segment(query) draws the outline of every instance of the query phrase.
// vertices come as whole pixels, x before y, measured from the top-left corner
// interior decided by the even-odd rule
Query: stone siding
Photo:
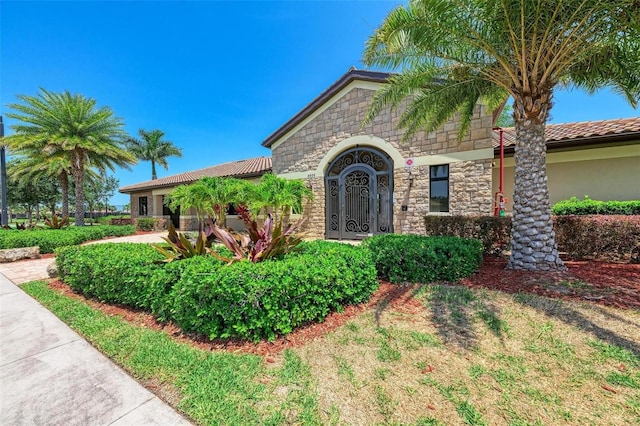
[[[324,177],[313,174],[329,150],[345,139],[360,135],[374,136],[383,140],[399,151],[403,158],[442,155],[492,147],[492,114],[483,106],[477,106],[472,120],[470,134],[459,141],[457,119],[453,119],[435,131],[427,133],[423,131],[419,132],[408,142],[402,142],[403,131],[395,129],[401,112],[388,109],[381,112],[372,123],[361,129],[361,124],[374,91],[361,88],[354,88],[272,150],[274,174],[308,173],[307,184],[311,185],[315,200],[305,206],[304,215],[306,219],[304,230],[310,237],[325,238],[325,198]],[[429,214],[429,165],[415,166],[410,170],[404,168],[404,164],[394,164],[394,189],[393,224],[395,233],[424,233],[424,216]],[[450,162],[450,214],[489,214],[491,210],[492,159]],[[410,172],[414,182],[410,186],[409,179]],[[402,211],[402,206],[406,206],[406,211]]]
[[[408,142],[402,142],[403,131],[395,128],[401,111],[386,109],[377,116],[372,123],[361,129],[361,124],[374,91],[360,88],[355,88],[286,140],[272,150],[273,172],[279,174],[314,170],[327,152],[337,143],[347,138],[359,135],[369,135],[379,137],[397,149],[404,158],[459,152],[492,147],[492,116],[483,105],[477,107],[472,121],[470,134],[460,141],[458,139],[458,127],[455,119],[433,132],[427,133],[420,131]]]
[[[485,160],[467,161],[450,164],[450,212],[455,215],[492,215],[492,159]]]

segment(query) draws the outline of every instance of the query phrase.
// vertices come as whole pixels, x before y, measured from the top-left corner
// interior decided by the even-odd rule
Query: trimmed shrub
[[[573,258],[581,259],[588,258],[640,263],[640,216],[558,216],[554,218],[554,227],[556,234],[556,240],[561,251],[565,251]]]
[[[500,255],[510,247],[511,221],[510,217],[480,216],[425,216],[426,236],[451,236],[476,239],[482,242],[484,253],[490,255]]]
[[[63,248],[57,251],[57,263],[60,277],[73,288],[87,296],[111,303],[119,303],[148,310],[162,320],[172,320],[185,331],[201,333],[214,338],[240,337],[255,340],[265,337],[271,339],[280,334],[286,334],[306,322],[324,319],[331,310],[340,310],[345,305],[365,302],[378,285],[370,251],[349,245],[319,241],[300,244],[300,249],[281,258],[258,263],[242,261],[227,265],[212,256],[196,257],[166,264],[156,262],[163,257],[149,245],[128,243],[95,245]]]
[[[586,195],[583,200],[573,197],[567,200],[563,200],[558,202],[552,206],[552,213],[556,215],[640,215],[640,200],[624,201],[604,201],[592,200]]]
[[[163,259],[161,255],[150,246],[146,244],[122,243],[107,243],[77,247],[67,247],[60,249],[56,252],[56,261],[60,278],[72,288],[89,297],[94,297],[104,302],[125,304],[129,306],[149,309],[152,305],[152,298],[158,298],[157,287],[151,285],[154,274],[164,266],[153,262]]]
[[[133,226],[94,226],[76,227],[72,226],[64,229],[44,229],[22,230],[0,230],[0,248],[13,248],[37,246],[40,248],[40,253],[53,253],[57,248],[61,247],[81,244],[87,241],[98,240],[108,236],[122,236],[134,234],[135,230]]]
[[[553,216],[554,229],[559,250],[567,253],[573,258],[580,259],[587,258],[610,261],[623,261],[640,262],[640,215],[624,215],[620,216],[608,215],[592,215],[590,216]],[[482,240],[485,254],[497,254],[507,250],[511,232],[510,225],[510,218],[451,216],[446,217],[425,217],[426,228],[428,233],[445,235],[462,236],[471,236]],[[490,231],[494,225],[498,228],[497,232]],[[486,229],[483,224],[489,224]]]
[[[394,283],[409,282],[427,283],[437,281],[454,281],[470,275],[478,269],[482,261],[482,244],[479,240],[446,236],[430,236],[385,234],[372,237],[364,241],[363,245],[371,251],[378,275]]]
[[[243,261],[224,266],[211,257],[195,257],[179,262],[187,264],[180,279],[174,286],[169,298],[174,301],[170,318],[184,330],[201,333],[213,338],[241,337],[256,340],[261,338],[274,339],[276,335],[289,333],[295,328],[307,322],[321,320],[331,311],[341,309],[343,305],[360,303],[367,300],[371,294],[378,286],[375,270],[368,251],[355,247],[336,243],[312,242],[303,244],[300,251],[285,256],[281,259],[255,263]]]
[[[146,217],[140,217],[135,220],[137,229],[143,231],[151,231],[155,229],[155,224],[156,222],[154,218]]]

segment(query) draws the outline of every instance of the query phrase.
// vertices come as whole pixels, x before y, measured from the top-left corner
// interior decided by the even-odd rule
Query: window
[[[430,212],[449,212],[449,165],[437,165],[435,166],[430,166]]]
[[[147,216],[148,212],[148,210],[147,197],[139,197],[138,201],[139,205],[139,209],[138,210],[139,216]]]

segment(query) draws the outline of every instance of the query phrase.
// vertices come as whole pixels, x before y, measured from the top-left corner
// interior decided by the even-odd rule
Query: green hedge
[[[148,244],[122,243],[106,243],[83,246],[64,247],[56,251],[56,259],[59,277],[73,289],[82,293],[89,297],[94,297],[104,302],[125,304],[130,306],[148,309],[152,306],[152,297],[158,297],[156,288],[152,286],[154,274],[163,269],[162,265],[153,262],[164,258]]]
[[[571,199],[559,201],[552,206],[552,213],[556,215],[640,215],[640,200],[624,201],[604,201],[592,200],[586,195],[582,201],[573,196]]]
[[[434,236],[430,237],[415,235],[384,234],[375,236],[364,241],[363,245],[370,249],[379,276],[394,283],[409,282],[418,282],[425,283],[437,281],[454,281],[470,275],[478,269],[482,261],[483,247],[479,240],[445,236]]]
[[[472,238],[480,240],[482,242],[484,253],[490,255],[499,255],[508,250],[510,245],[511,225],[511,217],[481,216],[425,216],[425,227],[427,236],[452,236],[464,238]]]
[[[39,246],[40,248],[40,253],[51,253],[60,247],[76,245],[92,240],[98,240],[108,236],[120,236],[131,235],[135,233],[135,228],[132,226],[97,226],[71,227],[60,229],[7,230],[0,230],[0,249]]]
[[[332,310],[340,310],[342,306],[366,301],[378,285],[370,252],[350,245],[319,241],[300,244],[300,250],[278,259],[255,263],[245,261],[226,265],[212,256],[196,257],[166,264],[153,263],[161,258],[152,248],[144,244],[108,244],[65,248],[58,251],[57,262],[61,279],[80,292],[110,303],[120,303],[148,310],[162,320],[171,320],[185,331],[204,334],[213,338],[237,337],[257,340],[264,337],[272,339],[279,334],[286,334],[306,322],[321,320]]]
[[[343,305],[365,302],[378,286],[375,269],[368,252],[352,246],[321,241],[304,244],[300,251],[290,254],[279,260],[271,260],[258,263],[238,262],[228,266],[223,266],[209,258],[198,257],[187,260],[189,264],[174,287],[169,299],[173,299],[172,320],[184,330],[198,332],[214,338],[240,337],[255,340],[261,338],[273,339],[276,335],[289,333],[302,324],[323,319],[333,310],[340,310]]]
[[[640,263],[640,215],[593,215],[587,216],[569,215],[569,216],[553,216],[554,228],[559,251],[565,252],[574,259],[595,259],[607,261],[621,261],[635,263]],[[485,253],[490,255],[499,254],[510,249],[511,223],[511,218],[456,216],[443,216],[435,217],[429,216],[425,218],[426,231],[428,235],[445,235],[477,238],[483,241]]]
[[[579,259],[588,258],[617,261],[624,261],[632,263],[640,263],[640,215],[628,216],[598,215],[600,216],[555,216],[554,221],[554,228],[559,249],[567,253],[573,258]]]
[[[156,221],[154,218],[148,217],[140,217],[135,220],[136,225],[137,229],[144,231],[151,231],[155,229]]]

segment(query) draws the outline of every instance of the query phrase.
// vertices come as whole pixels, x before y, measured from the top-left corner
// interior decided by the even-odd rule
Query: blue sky
[[[19,2],[3,0],[0,4],[0,115],[7,112],[6,104],[15,102],[17,94],[35,95],[40,87],[53,91],[67,90],[96,99],[101,106],[108,106],[125,121],[127,131],[133,135],[139,128],[164,130],[167,138],[183,149],[184,158],[169,158],[169,170],[158,169],[160,177],[234,160],[270,154],[260,143],[352,67],[365,68],[360,60],[365,42],[389,11],[402,1],[305,1],[115,2]],[[630,117],[639,115],[622,98],[607,91],[592,96],[576,91],[561,91],[556,94],[551,123]],[[150,179],[150,164],[141,162],[130,170],[118,170],[116,175],[122,186]],[[117,193],[111,204],[126,204],[129,196]],[[5,117],[7,126],[13,122]]]

